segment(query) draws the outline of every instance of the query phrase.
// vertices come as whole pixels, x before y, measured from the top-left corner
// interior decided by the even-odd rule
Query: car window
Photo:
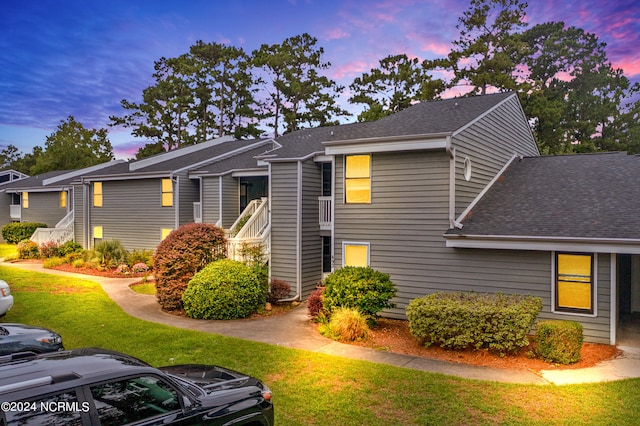
[[[78,425],[82,425],[82,412],[88,412],[89,407],[87,402],[79,403],[74,391],[66,391],[66,392],[47,396],[34,400],[6,403],[3,404],[3,409],[5,404],[9,410],[2,410],[5,411],[7,425],[56,425],[64,426],[69,425],[73,426]]]
[[[143,376],[94,385],[90,387],[97,411],[102,425],[121,425],[138,421],[181,409],[177,392],[158,377],[150,376]]]

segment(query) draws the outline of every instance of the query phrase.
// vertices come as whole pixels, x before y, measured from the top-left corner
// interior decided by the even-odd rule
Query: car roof
[[[97,380],[137,373],[157,371],[142,361],[127,355],[111,351],[93,348],[86,348],[67,351],[63,351],[38,355],[22,357],[0,363],[0,399],[3,394],[54,384],[74,381],[74,386],[91,382]]]

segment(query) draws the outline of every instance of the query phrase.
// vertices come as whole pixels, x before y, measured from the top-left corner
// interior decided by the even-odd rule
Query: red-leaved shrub
[[[309,316],[313,319],[317,319],[320,315],[326,313],[324,309],[323,302],[323,288],[318,288],[311,293],[308,297],[307,302],[307,307]]]
[[[268,296],[267,301],[271,303],[277,303],[281,300],[286,298],[290,295],[291,287],[286,281],[275,279],[271,279],[269,286],[269,292]]]
[[[226,239],[223,230],[211,224],[199,224],[194,223],[184,225],[170,233],[159,245],[153,258],[153,264],[158,302],[164,310],[175,310],[182,309],[182,296],[191,278],[208,264],[212,262],[226,257]]]

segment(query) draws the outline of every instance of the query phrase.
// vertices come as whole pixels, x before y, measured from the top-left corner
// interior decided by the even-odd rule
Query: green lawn
[[[0,277],[11,284],[16,306],[0,322],[19,322],[50,327],[62,334],[66,347],[98,346],[128,353],[155,365],[175,363],[215,363],[256,376],[264,380],[273,389],[277,425],[415,425],[438,424],[454,425],[511,424],[543,425],[596,424],[636,425],[640,408],[640,379],[599,384],[564,386],[512,385],[475,381],[353,360],[182,329],[142,321],[127,315],[91,279],[79,280],[45,274],[31,273],[1,265]]]
[[[0,258],[3,258],[9,256],[13,256],[17,255],[17,246],[13,244],[2,243],[1,245],[0,243]]]

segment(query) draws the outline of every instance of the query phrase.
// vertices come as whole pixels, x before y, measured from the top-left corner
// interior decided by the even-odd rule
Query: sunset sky
[[[354,0],[239,0],[235,1],[201,0],[115,0],[105,1],[83,0],[5,0],[0,10],[0,149],[12,143],[23,153],[29,153],[35,145],[44,146],[45,141],[61,121],[72,115],[87,128],[108,128],[109,115],[123,115],[120,100],[139,102],[143,89],[152,84],[153,63],[162,57],[175,57],[187,52],[197,40],[230,44],[250,52],[264,43],[273,44],[306,32],[315,37],[325,52],[324,60],[332,64],[326,75],[347,87],[354,78],[378,65],[379,60],[391,54],[403,53],[422,59],[442,57],[451,50],[451,41],[458,37],[457,20],[469,6],[469,0],[380,0],[376,1]],[[614,67],[621,68],[632,81],[640,81],[640,3],[636,0],[531,0],[527,9],[527,22],[531,25],[551,21],[561,21],[594,34],[607,45],[608,56]],[[117,158],[131,158],[144,140],[133,138],[127,129],[109,128],[109,136]],[[346,92],[340,99],[342,106],[350,109]]]

